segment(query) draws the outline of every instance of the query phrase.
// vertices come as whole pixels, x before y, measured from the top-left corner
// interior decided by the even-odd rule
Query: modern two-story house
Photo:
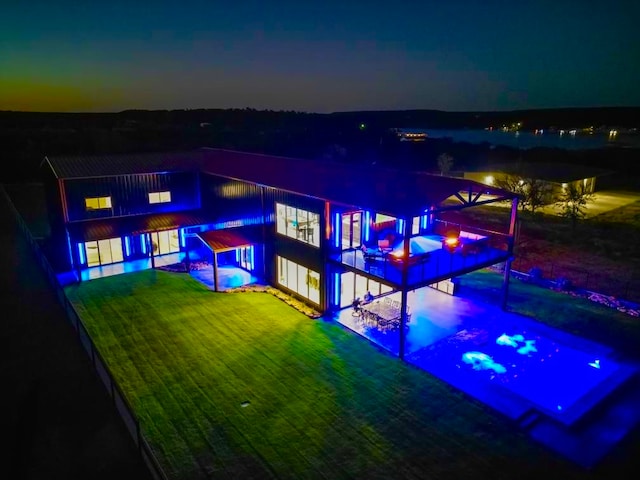
[[[54,266],[61,275],[72,272],[78,281],[91,278],[92,269],[117,264],[146,261],[151,269],[163,256],[179,254],[187,263],[204,251],[211,252],[214,275],[219,261],[232,264],[293,295],[324,313],[345,310],[368,291],[377,300],[394,294],[398,299],[386,306],[395,313],[368,312],[380,321],[392,320],[397,332],[399,356],[404,356],[409,292],[422,288],[434,288],[450,294],[454,293],[455,277],[498,263],[505,263],[504,289],[506,294],[517,219],[517,197],[510,192],[467,179],[310,160],[281,157],[217,149],[206,148],[185,152],[67,157],[47,157],[42,163],[52,232],[47,247]],[[511,215],[498,231],[448,221],[447,214],[489,203],[511,201]]]

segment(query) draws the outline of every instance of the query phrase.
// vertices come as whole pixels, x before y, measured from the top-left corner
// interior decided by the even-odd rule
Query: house
[[[502,180],[510,176],[518,177],[524,180],[528,179],[542,181],[544,192],[543,203],[548,204],[555,203],[569,185],[573,185],[579,189],[584,189],[585,193],[594,193],[596,189],[596,180],[613,172],[604,169],[564,163],[534,163],[517,162],[510,164],[500,164],[492,165],[472,171],[463,172],[463,178],[480,182],[491,186],[500,185]]]
[[[513,250],[518,200],[515,194],[467,179],[370,167],[364,170],[354,165],[282,157],[218,149],[205,148],[184,152],[83,156],[47,156],[42,163],[52,233],[46,244],[55,270],[64,276],[72,271],[77,281],[92,277],[86,273],[106,265],[144,262],[152,269],[163,256],[178,254],[186,262],[210,252],[215,278],[221,262],[241,268],[324,312],[345,309],[369,290],[376,298],[399,292],[399,328],[407,322],[407,292],[429,285],[452,294],[454,277],[504,261],[508,273]],[[451,223],[446,213],[507,200],[512,202],[511,217],[501,231]],[[365,258],[363,247],[381,252],[373,257]],[[403,331],[401,327],[399,355],[403,357]],[[505,295],[509,277],[505,275]]]

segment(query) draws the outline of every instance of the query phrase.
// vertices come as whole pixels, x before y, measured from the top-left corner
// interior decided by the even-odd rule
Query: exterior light
[[[494,177],[495,176],[489,175],[485,177],[485,183],[489,185],[493,185],[495,180]]]

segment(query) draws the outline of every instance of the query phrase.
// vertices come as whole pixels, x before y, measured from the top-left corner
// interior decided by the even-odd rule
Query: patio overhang
[[[218,276],[219,274],[218,259],[218,254],[235,250],[239,248],[248,247],[258,244],[258,229],[254,226],[246,226],[242,227],[236,227],[219,230],[211,230],[195,234],[212,252],[213,268],[213,279],[214,291],[218,292],[220,288]]]
[[[253,245],[257,243],[253,238],[251,229],[241,228],[236,228],[220,230],[215,230],[198,233],[197,235],[215,254]]]

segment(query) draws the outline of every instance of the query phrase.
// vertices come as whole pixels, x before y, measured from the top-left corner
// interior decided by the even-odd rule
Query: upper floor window
[[[320,218],[319,214],[300,209],[287,205],[276,203],[276,214],[277,232],[305,243],[318,247],[320,246]]]
[[[108,209],[112,208],[111,196],[107,196],[103,197],[93,197],[85,198],[85,204],[86,210]]]
[[[160,192],[152,192],[148,194],[149,196],[149,202],[150,204],[161,203],[166,203],[171,202],[171,192],[169,191],[162,191]]]

